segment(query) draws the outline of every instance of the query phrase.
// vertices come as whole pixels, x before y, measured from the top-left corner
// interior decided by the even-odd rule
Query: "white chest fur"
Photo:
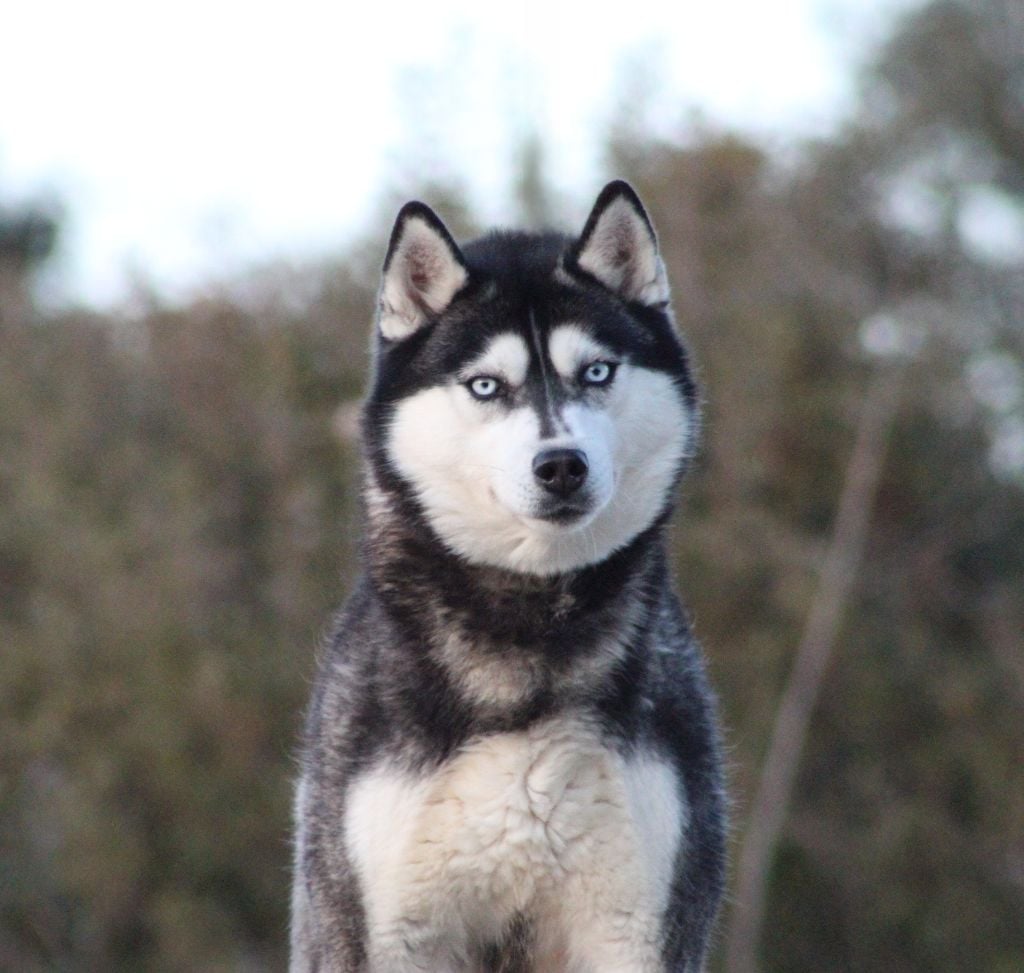
[[[623,756],[603,746],[594,732],[579,720],[559,718],[518,733],[493,735],[470,743],[434,773],[416,778],[383,764],[357,779],[349,796],[345,841],[364,890],[372,963],[379,969],[429,968],[439,970],[465,970],[475,946],[496,941],[517,913],[530,919],[534,930],[537,970],[657,970],[660,933],[673,868],[685,828],[686,808],[678,777],[669,765],[653,754]]]

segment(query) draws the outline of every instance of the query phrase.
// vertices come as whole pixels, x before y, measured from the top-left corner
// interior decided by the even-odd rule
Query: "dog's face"
[[[449,549],[473,562],[534,574],[554,574],[600,561],[651,525],[666,508],[695,435],[696,409],[684,352],[671,324],[665,278],[652,228],[637,197],[624,183],[613,183],[603,191],[578,241],[521,234],[488,236],[460,250],[435,215],[421,203],[408,204],[400,213],[389,248],[381,291],[376,383],[368,404],[367,431],[377,490],[410,490],[431,527]]]

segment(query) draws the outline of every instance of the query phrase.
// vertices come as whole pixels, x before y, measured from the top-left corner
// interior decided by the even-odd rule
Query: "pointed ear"
[[[624,299],[653,306],[666,305],[669,299],[667,276],[660,256],[654,229],[638,196],[626,182],[618,180],[608,184],[599,195],[579,239],[570,253],[570,258],[577,266]]]
[[[384,338],[395,341],[405,338],[443,311],[462,287],[468,282],[468,273],[461,252],[442,222],[430,208],[419,202],[409,202],[399,212],[390,240],[384,264],[378,311],[378,325]]]

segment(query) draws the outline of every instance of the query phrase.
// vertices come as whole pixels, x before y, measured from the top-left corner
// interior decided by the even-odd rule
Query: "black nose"
[[[567,497],[581,487],[587,477],[588,467],[586,456],[581,450],[561,448],[543,451],[535,456],[533,463],[533,472],[539,483],[548,491],[562,497]]]

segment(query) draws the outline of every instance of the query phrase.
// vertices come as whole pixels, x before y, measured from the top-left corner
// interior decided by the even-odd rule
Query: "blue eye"
[[[495,398],[502,390],[502,383],[497,379],[490,376],[481,376],[470,380],[467,385],[472,395],[479,400],[487,400]]]
[[[584,384],[594,386],[604,386],[610,384],[614,376],[617,364],[612,362],[602,361],[594,361],[584,367],[580,373],[580,381]]]

